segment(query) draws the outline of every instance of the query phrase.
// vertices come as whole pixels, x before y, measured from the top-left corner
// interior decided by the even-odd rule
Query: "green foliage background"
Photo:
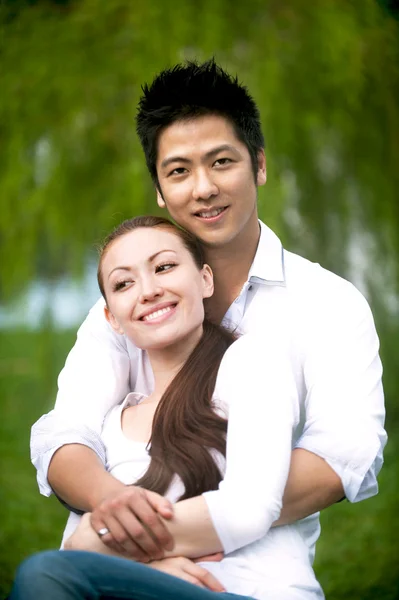
[[[61,274],[80,277],[90,250],[115,223],[130,215],[155,211],[154,195],[134,129],[135,109],[141,85],[164,67],[186,58],[206,59],[214,55],[220,63],[246,83],[260,106],[267,145],[268,183],[259,193],[260,216],[284,239],[286,246],[349,278],[366,290],[374,311],[382,344],[390,437],[379,497],[354,506],[344,503],[325,511],[316,567],[329,599],[390,599],[399,598],[398,545],[394,533],[399,524],[396,508],[399,492],[397,381],[398,357],[399,141],[399,29],[393,2],[370,0],[248,0],[244,3],[221,0],[193,0],[176,4],[153,0],[130,0],[33,1],[3,1],[0,5],[1,32],[0,45],[0,294],[3,304],[13,304],[30,281],[52,281]],[[0,447],[2,460],[0,497],[3,517],[0,527],[0,595],[8,590],[16,564],[31,551],[57,545],[65,514],[60,506],[39,497],[28,458],[29,425],[54,404],[56,377],[74,337],[73,332],[60,333],[47,321],[40,331],[17,330],[0,333],[0,380],[1,398]]]

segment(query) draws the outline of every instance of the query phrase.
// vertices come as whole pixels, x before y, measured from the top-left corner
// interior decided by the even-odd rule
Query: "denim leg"
[[[9,600],[114,600],[118,599],[129,600],[208,600],[240,599],[252,600],[247,597],[224,593],[216,593],[130,560],[106,556],[94,553],[75,551],[51,551],[40,553],[29,558],[19,568]]]
[[[9,600],[69,600],[82,599],[93,600],[101,597],[91,585],[90,579],[84,575],[84,570],[75,568],[74,561],[64,559],[64,552],[56,551],[47,551],[33,555],[27,559],[19,566]]]

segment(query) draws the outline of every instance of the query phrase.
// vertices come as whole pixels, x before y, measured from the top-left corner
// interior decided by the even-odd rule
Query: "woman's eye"
[[[122,280],[124,281],[119,281],[115,283],[112,290],[116,292],[124,289],[135,282],[131,281],[133,280]]]
[[[176,266],[176,263],[163,263],[165,264],[158,265],[156,268],[156,273],[161,273],[167,271]]]

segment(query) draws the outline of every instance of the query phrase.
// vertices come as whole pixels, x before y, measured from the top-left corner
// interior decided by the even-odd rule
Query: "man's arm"
[[[344,281],[343,289],[339,299],[332,298],[334,311],[323,318],[324,327],[319,329],[313,341],[314,345],[305,365],[305,377],[307,381],[306,420],[303,434],[292,453],[289,473],[284,493],[283,508],[275,525],[287,524],[319,511],[346,497],[351,501],[357,501],[375,494],[377,490],[376,478],[382,463],[382,453],[386,440],[384,425],[384,400],[381,382],[382,368],[378,353],[379,343],[370,309],[367,303],[360,293]],[[173,553],[181,551],[178,537],[182,535],[172,522],[169,528],[175,540]],[[183,538],[188,556],[193,556],[189,537]],[[216,551],[221,549],[215,544],[206,551]],[[179,504],[175,508],[175,519],[179,519]],[[206,531],[206,522],[204,518],[203,535]],[[242,414],[241,425],[245,422]]]
[[[106,498],[116,495],[126,489],[125,485],[111,475],[105,470],[104,465],[96,453],[89,447],[79,444],[67,444],[58,449],[53,456],[48,471],[48,481],[54,493],[67,504],[78,510],[85,512],[91,511]]]
[[[107,411],[125,397],[129,390],[130,359],[123,337],[117,335],[107,323],[103,312],[104,302],[100,300],[92,309],[78,332],[77,340],[67,359],[58,381],[59,387],[55,409],[37,421],[32,428],[31,443],[31,451],[32,461],[37,470],[37,475],[40,491],[49,496],[52,492],[47,480],[47,472],[55,452],[66,444],[82,444],[88,446],[99,456],[100,460],[105,461],[105,455],[100,435],[103,420]],[[57,476],[56,467],[51,470],[60,482],[63,476],[62,470]],[[73,495],[73,487],[70,493]]]
[[[344,497],[353,503],[378,493],[377,476],[383,462],[382,455],[386,440],[384,398],[381,380],[382,368],[379,356],[379,342],[371,312],[366,300],[351,284],[337,278],[338,284],[330,289],[326,287],[323,294],[311,308],[312,314],[308,321],[304,320],[303,340],[307,343],[303,369],[307,394],[305,399],[306,417],[303,432],[297,443],[292,458],[291,471],[285,494],[286,509],[280,517],[284,523],[322,509]]]
[[[279,518],[272,526],[289,524],[322,510],[343,499],[345,495],[341,479],[325,460],[311,452],[298,448],[291,453],[291,461],[289,474],[283,498],[283,507]]]

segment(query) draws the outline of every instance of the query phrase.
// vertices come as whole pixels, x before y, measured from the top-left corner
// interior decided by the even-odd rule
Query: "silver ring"
[[[107,534],[110,533],[109,529],[105,527],[102,527],[97,533],[99,537],[102,537]]]

